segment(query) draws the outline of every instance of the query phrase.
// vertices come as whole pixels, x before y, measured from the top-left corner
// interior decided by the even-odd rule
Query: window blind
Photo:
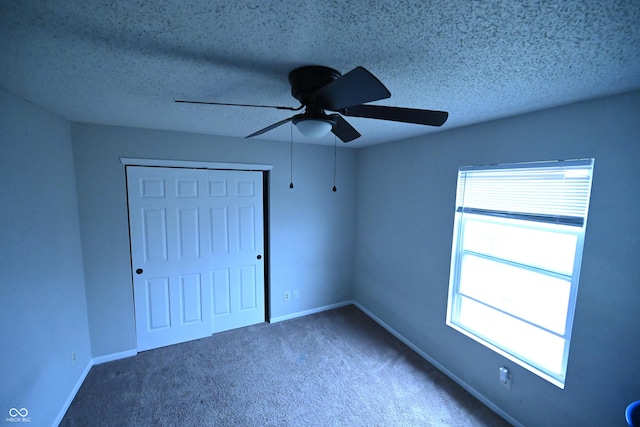
[[[582,159],[553,162],[529,163],[480,167],[464,167],[459,170],[459,183],[456,204],[457,212],[503,217],[576,226],[583,226],[586,219],[589,200],[594,159]]]

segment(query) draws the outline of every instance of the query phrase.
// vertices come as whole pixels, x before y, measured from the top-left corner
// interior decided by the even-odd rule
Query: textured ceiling
[[[297,66],[314,64],[332,67],[344,73],[361,64],[378,77],[391,92],[393,97],[375,104],[449,111],[449,121],[440,128],[351,117],[347,119],[363,136],[347,145],[355,147],[381,143],[610,94],[640,88],[640,0],[437,1],[381,0],[320,1],[316,0],[286,1],[141,0],[109,1],[75,0],[4,0],[0,2],[0,86],[71,121],[163,129],[242,137],[293,114],[289,111],[253,108],[175,104],[175,98],[221,102],[297,106],[287,80],[288,72]],[[259,138],[287,141],[292,137],[289,124],[264,134]],[[294,141],[333,144],[332,134],[320,140],[307,140],[294,130]]]

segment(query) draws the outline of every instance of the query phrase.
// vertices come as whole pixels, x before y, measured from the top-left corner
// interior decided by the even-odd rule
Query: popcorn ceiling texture
[[[286,111],[249,108],[201,106],[174,104],[173,99],[296,106],[287,79],[288,72],[299,65],[324,64],[345,73],[360,64],[376,75],[391,91],[392,97],[377,104],[450,111],[450,120],[441,128],[436,128],[357,118],[347,119],[364,136],[348,145],[355,147],[394,140],[640,88],[640,4],[639,0],[437,1],[380,0],[322,1],[254,1],[168,0],[160,1],[8,0],[0,3],[0,86],[71,121],[186,131],[241,137],[291,115]],[[287,125],[264,134],[261,138],[288,141],[291,133]],[[296,132],[296,141],[333,144],[333,137],[318,141],[306,140]]]

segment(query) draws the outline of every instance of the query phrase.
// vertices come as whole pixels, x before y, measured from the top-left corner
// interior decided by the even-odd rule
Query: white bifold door
[[[126,166],[127,179],[134,300],[138,351],[146,350],[204,337],[213,333],[258,323],[265,321],[263,193],[262,172],[154,167]]]

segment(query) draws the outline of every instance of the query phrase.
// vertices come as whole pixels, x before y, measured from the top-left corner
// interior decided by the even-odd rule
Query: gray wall
[[[623,426],[625,405],[640,398],[640,330],[639,326],[640,285],[640,91],[444,132],[421,138],[366,148],[358,151],[358,180],[355,300],[473,389],[525,426]],[[445,325],[457,172],[458,166],[575,158],[596,157],[592,193],[565,390],[561,390]],[[510,391],[498,383],[499,366],[508,366],[513,374],[513,387]]]
[[[70,128],[69,123],[27,102],[0,89],[0,226],[2,230],[0,248],[0,346],[0,417],[4,422],[10,408],[27,408],[32,425],[50,425],[57,418],[88,365],[91,357],[83,274],[83,268]],[[72,364],[71,354],[76,351],[77,363]]]
[[[302,144],[294,144],[294,189],[290,189],[290,144],[284,143],[94,125],[74,124],[72,128],[80,217],[85,265],[86,287],[93,356],[98,357],[136,349],[130,261],[126,190],[124,168],[119,159],[123,157],[242,163],[271,164],[269,195],[271,317],[277,317],[351,300],[355,246],[355,184],[356,152],[343,148],[338,149],[337,193],[333,193],[333,147]],[[284,302],[283,292],[299,289],[299,298]]]

